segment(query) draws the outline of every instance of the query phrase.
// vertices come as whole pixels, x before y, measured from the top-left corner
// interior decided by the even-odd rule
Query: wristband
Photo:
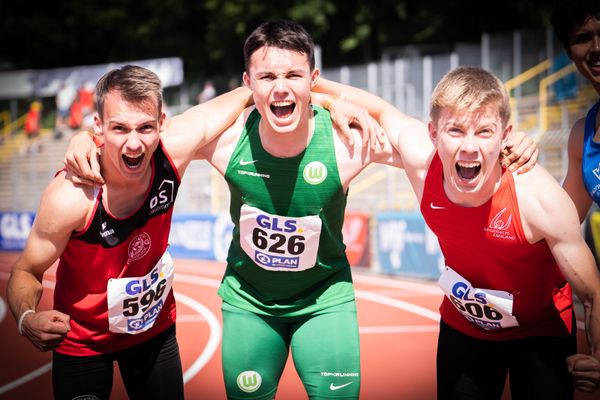
[[[103,142],[99,140],[98,136],[92,132],[90,131],[86,131],[86,132],[88,135],[93,141],[97,148],[101,147],[103,144]]]
[[[339,98],[343,100],[345,100],[347,99],[347,95],[343,92],[339,94],[334,94],[329,97],[322,106],[329,111],[330,107],[335,99]]]
[[[35,310],[31,309],[27,309],[29,310],[25,310],[21,315],[18,322],[18,331],[20,335],[23,335],[22,328],[22,326],[24,319],[25,316],[31,313],[35,313]]]

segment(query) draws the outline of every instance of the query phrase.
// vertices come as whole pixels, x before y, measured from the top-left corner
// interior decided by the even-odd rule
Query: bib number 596
[[[123,301],[123,315],[127,317],[137,315],[141,309],[142,313],[147,310],[152,304],[156,300],[160,299],[164,293],[166,286],[167,281],[164,279],[158,283],[156,287],[156,291],[151,288],[147,291],[140,297],[136,297],[128,298]]]

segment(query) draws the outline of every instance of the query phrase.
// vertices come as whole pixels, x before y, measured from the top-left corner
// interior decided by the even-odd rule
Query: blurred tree
[[[84,2],[61,0],[48,0],[34,3],[2,1],[0,9],[0,37],[2,41],[0,65],[5,68],[48,68],[160,57],[178,56],[184,59],[186,78],[219,74],[224,75],[241,73],[243,67],[242,44],[248,33],[264,20],[275,18],[288,18],[303,24],[322,48],[325,66],[362,63],[379,58],[385,47],[426,43],[449,43],[459,41],[479,41],[482,32],[504,31],[522,28],[540,29],[546,26],[552,0],[508,0],[489,4],[491,12],[470,0],[376,0],[164,0],[88,0]]]

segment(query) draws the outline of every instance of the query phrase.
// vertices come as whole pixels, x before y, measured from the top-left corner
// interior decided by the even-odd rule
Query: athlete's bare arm
[[[64,249],[73,231],[83,229],[93,204],[91,190],[77,187],[61,172],[48,186],[42,196],[40,206],[24,249],[12,268],[11,276],[8,283],[7,295],[10,308],[18,323],[23,313],[28,312],[21,320],[22,334],[30,340],[41,351],[51,350],[61,342],[70,329],[69,316],[55,310],[37,311],[36,309],[42,293],[42,279],[45,271],[57,260]]]
[[[423,164],[423,160],[429,158],[424,156],[430,149],[421,150],[422,145],[428,146],[426,141],[420,141],[427,137],[427,129],[422,122],[404,114],[381,98],[363,90],[325,79],[320,77],[316,84],[314,91],[339,94],[343,92],[345,99],[365,107],[369,112],[381,125],[394,146],[398,149],[404,162],[409,165],[396,166],[405,168],[407,172],[415,167],[421,169]],[[503,160],[511,170],[515,170],[519,173],[527,172],[536,164],[538,150],[533,140],[522,132],[511,133],[504,143],[507,150],[503,155]]]
[[[593,255],[582,237],[576,209],[568,195],[548,172],[540,166],[536,166],[529,173],[517,176],[515,180],[518,200],[525,234],[530,244],[545,239],[563,275],[571,285],[584,307],[587,339],[591,350],[591,356],[579,355],[568,358],[578,388],[586,391],[595,390],[600,383],[600,273],[597,268]]]
[[[191,161],[204,158],[201,149],[223,132],[226,128],[232,124],[243,111],[252,101],[252,92],[243,86],[234,90],[221,95],[206,102],[191,108],[183,113],[166,121],[161,134],[162,141],[181,176]]]
[[[253,103],[251,91],[245,87],[240,87],[204,103],[193,107],[181,114],[167,120],[163,126],[161,136],[170,155],[174,161],[179,172],[183,173],[190,161],[206,158],[206,152],[200,149],[220,134],[238,118],[244,109]],[[73,178],[75,182],[90,185],[104,183],[97,159],[97,145],[101,143],[101,138],[92,136],[87,133],[83,132],[74,136],[71,140],[65,156],[64,162],[68,169],[74,173]],[[330,110],[334,121],[339,128],[339,133],[353,147],[353,136],[350,132],[350,127],[355,125],[359,126],[362,140],[366,141],[372,137],[376,137],[380,129],[364,109],[349,103],[341,104],[331,104]],[[329,97],[323,94],[315,93],[312,99],[318,104],[323,106]]]
[[[580,222],[584,220],[592,204],[592,199],[585,188],[582,176],[582,159],[585,119],[581,119],[574,124],[571,131],[568,142],[568,169],[563,183],[563,187],[569,195],[577,208]]]
[[[317,82],[316,90],[332,93],[344,93],[347,100],[355,103],[366,108],[371,115],[380,123],[390,144],[393,148],[391,153],[383,146],[376,146],[369,161],[404,168],[416,193],[419,197],[427,168],[434,150],[425,124],[401,112],[396,108],[379,97],[366,91],[321,78]]]

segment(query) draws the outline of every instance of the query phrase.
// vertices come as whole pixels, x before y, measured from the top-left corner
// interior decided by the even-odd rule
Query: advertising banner
[[[377,251],[381,272],[388,274],[413,276],[437,279],[444,266],[444,259],[440,251],[437,238],[426,225],[422,216],[417,213],[379,213],[375,216],[377,223]]]

